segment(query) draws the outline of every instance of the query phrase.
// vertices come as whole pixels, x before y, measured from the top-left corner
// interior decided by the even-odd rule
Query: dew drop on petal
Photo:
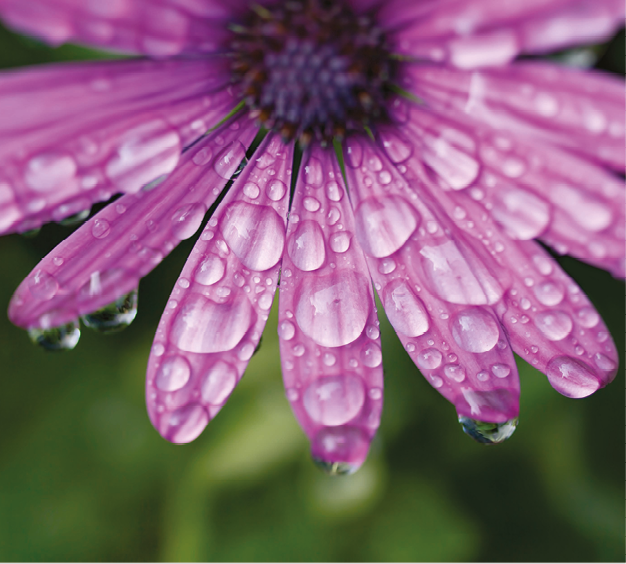
[[[327,182],[325,189],[327,198],[331,201],[335,202],[339,202],[343,198],[344,192],[343,188],[335,181]]]
[[[235,173],[239,167],[240,163],[244,160],[246,151],[244,146],[238,141],[234,141],[233,143],[224,149],[222,151],[215,159],[214,168],[218,175],[228,181]]]
[[[191,373],[191,369],[187,360],[180,356],[172,356],[165,359],[161,364],[157,372],[155,379],[155,385],[160,391],[170,392],[178,390],[184,387],[190,379]]]
[[[496,363],[491,366],[491,372],[498,378],[505,378],[512,372],[509,366],[505,364],[500,363]]]
[[[530,240],[542,234],[550,222],[551,218],[551,212],[549,204],[541,198],[525,190],[511,187],[504,187],[495,193],[491,213],[494,218],[512,238],[519,240]]]
[[[547,281],[537,285],[533,289],[534,293],[538,301],[544,305],[549,306],[557,305],[562,302],[565,295],[565,289],[560,283]]]
[[[28,187],[37,192],[48,192],[61,189],[76,179],[77,165],[73,158],[69,154],[53,153],[47,153],[32,158],[27,164],[24,175],[24,179]]]
[[[219,257],[213,254],[209,254],[204,259],[197,267],[194,276],[194,280],[200,284],[208,286],[212,285],[218,282],[223,278],[225,271],[225,262]]]
[[[488,313],[484,310],[479,308],[469,308],[458,313],[451,319],[451,330],[453,337],[456,342],[463,350],[473,353],[481,353],[489,351],[493,349],[497,343],[500,335],[499,327],[495,319]]]
[[[321,163],[317,158],[311,157],[304,168],[304,179],[307,184],[317,187],[321,186],[323,182],[323,168]]]
[[[266,193],[269,199],[276,202],[281,200],[285,195],[286,191],[286,187],[285,183],[280,180],[276,179],[268,183],[266,189]]]
[[[560,341],[569,335],[573,327],[573,323],[571,318],[567,313],[560,311],[545,311],[537,314],[534,319],[536,327],[544,334],[546,338],[552,341]]]
[[[456,364],[448,364],[444,366],[444,374],[450,379],[455,381],[459,383],[464,381],[466,377],[466,373],[464,368],[460,365]]]
[[[582,326],[586,328],[592,328],[596,326],[600,321],[600,316],[591,306],[587,306],[582,308],[576,312],[576,316],[578,323]]]
[[[420,219],[416,211],[410,203],[402,197],[393,195],[384,197],[366,199],[359,204],[355,212],[355,220],[356,236],[364,251],[371,256],[378,258],[387,257],[402,247],[416,229]]]
[[[317,222],[310,220],[306,220],[299,223],[293,234],[289,238],[287,249],[289,256],[296,267],[305,272],[313,271],[319,269],[324,263],[326,255],[324,237],[321,228]]]
[[[203,407],[197,404],[190,404],[165,415],[162,420],[161,427],[162,433],[167,436],[171,442],[181,444],[190,442],[196,439],[204,429],[208,423],[209,419],[208,415]]]
[[[329,242],[331,249],[336,253],[345,253],[349,249],[352,235],[348,232],[344,231],[333,234],[330,238]]]
[[[605,355],[601,353],[596,353],[593,358],[595,365],[600,369],[604,371],[613,371],[617,366],[616,362],[609,358]]]
[[[417,354],[416,361],[418,367],[424,369],[434,369],[438,368],[441,364],[443,359],[443,355],[438,349],[434,348],[428,348],[421,351]]]
[[[385,312],[394,329],[410,337],[416,337],[424,334],[429,328],[429,317],[423,303],[410,288],[405,281],[399,280],[393,282],[386,286],[383,292],[383,300]]]
[[[342,425],[353,419],[360,413],[365,401],[365,389],[362,379],[357,375],[348,373],[348,374],[315,379],[306,389],[303,395],[303,405],[310,418],[315,422],[323,425],[336,426]]]
[[[380,348],[377,344],[373,343],[369,343],[365,345],[361,351],[361,360],[365,366],[372,368],[378,367],[382,362],[382,353]]]
[[[296,295],[295,317],[301,330],[319,345],[331,347],[338,347],[351,343],[359,337],[365,328],[370,309],[369,281],[359,274],[348,270],[339,270],[325,276],[308,277],[303,280]]]
[[[27,278],[27,286],[32,296],[37,299],[42,300],[49,300],[56,295],[59,288],[59,284],[55,277],[40,269],[38,269]]]
[[[109,222],[105,219],[95,219],[92,226],[92,234],[94,238],[100,239],[104,239],[110,234],[111,230]]]
[[[280,338],[286,341],[290,340],[294,337],[295,333],[295,326],[290,321],[284,320],[279,324],[278,329],[278,333]]]
[[[204,378],[201,388],[201,396],[204,403],[214,405],[220,405],[224,403],[235,387],[237,382],[237,371],[231,364],[218,360],[208,371]]]
[[[255,316],[249,301],[245,299],[238,299],[219,304],[199,294],[191,294],[176,316],[171,331],[170,338],[173,344],[183,351],[199,353],[209,353],[229,351],[235,348],[253,324]]]
[[[303,207],[308,211],[312,213],[317,212],[320,208],[321,204],[320,203],[316,198],[310,197],[305,197],[303,201]]]
[[[547,365],[546,370],[546,374],[552,387],[564,396],[572,398],[580,398],[588,396],[595,392],[600,387],[600,383],[596,375],[587,364],[577,359],[566,356],[558,356],[551,359]]]
[[[248,182],[243,186],[243,191],[244,195],[253,200],[257,198],[260,194],[260,190],[257,184],[253,182]]]
[[[173,236],[180,240],[184,240],[193,236],[200,226],[207,210],[203,204],[199,203],[195,203],[185,205],[176,210],[171,219],[171,227]]]

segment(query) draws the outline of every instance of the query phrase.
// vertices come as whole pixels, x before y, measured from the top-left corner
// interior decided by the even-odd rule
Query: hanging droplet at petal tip
[[[31,338],[32,342],[47,351],[56,351],[71,350],[75,348],[80,338],[80,331],[78,319],[77,320],[61,326],[46,329],[36,328],[32,328],[28,330],[29,337]]]
[[[518,417],[502,423],[496,423],[484,422],[464,416],[460,416],[458,420],[462,427],[464,432],[477,442],[488,445],[499,444],[510,438],[514,432],[518,423]]]
[[[356,465],[345,462],[334,462],[326,461],[320,458],[312,457],[313,462],[318,469],[331,476],[349,475],[355,473],[361,466]]]

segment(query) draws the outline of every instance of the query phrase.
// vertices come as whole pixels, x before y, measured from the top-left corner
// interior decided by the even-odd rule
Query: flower
[[[280,278],[279,335],[286,396],[311,443],[314,460],[331,473],[353,471],[363,463],[381,418],[383,387],[382,357],[372,282],[402,343],[429,383],[454,404],[465,431],[480,442],[497,443],[510,437],[517,423],[520,391],[513,351],[546,374],[554,389],[569,397],[582,398],[611,382],[617,371],[617,353],[605,325],[580,289],[534,239],[624,277],[624,185],[618,174],[624,171],[624,86],[612,77],[517,57],[605,39],[623,22],[624,6],[615,0],[469,1],[360,0],[324,1],[118,0],[102,3],[73,0],[0,0],[0,15],[9,25],[55,44],[70,40],[148,58],[42,67],[4,75],[1,79],[0,231],[22,232],[84,212],[93,204],[123,193],[49,254],[19,286],[8,309],[11,320],[47,349],[73,348],[79,339],[79,316],[86,326],[109,332],[128,325],[136,315],[138,282],[179,242],[193,236],[212,212],[173,290],[156,333],[148,366],[146,397],[150,420],[165,439],[179,444],[194,440],[226,402],[258,345]]]

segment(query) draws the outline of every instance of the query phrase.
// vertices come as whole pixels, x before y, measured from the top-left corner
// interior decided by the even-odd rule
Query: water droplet
[[[172,233],[178,240],[184,240],[193,236],[200,226],[207,210],[203,204],[199,203],[185,205],[176,210],[171,219],[171,225]]]
[[[199,265],[196,270],[194,276],[194,280],[200,284],[207,286],[215,284],[223,278],[225,271],[225,262],[217,256],[213,254],[209,254],[205,258]]]
[[[361,360],[366,367],[375,368],[381,365],[382,361],[382,353],[380,348],[377,344],[373,343],[368,343],[361,351]]]
[[[235,141],[222,150],[216,159],[214,164],[214,168],[218,175],[227,180],[231,179],[239,167],[240,163],[245,160],[245,148],[239,141]]]
[[[488,380],[489,380],[490,377],[488,372],[484,371],[479,371],[476,376],[479,381],[484,382]]]
[[[297,345],[293,346],[292,351],[293,355],[297,357],[301,357],[306,351],[305,347],[301,344],[295,344]]]
[[[572,320],[567,313],[559,311],[545,311],[537,314],[534,321],[536,325],[546,338],[552,341],[560,341],[569,335],[573,327],[573,323]]]
[[[271,307],[273,301],[273,297],[274,297],[272,293],[265,293],[259,297],[257,302],[259,307],[263,310],[269,310]]]
[[[331,249],[336,253],[344,253],[349,249],[352,235],[351,233],[344,231],[333,234],[330,238],[329,242]]]
[[[360,413],[365,401],[365,389],[362,379],[357,375],[347,374],[322,378],[318,378],[307,387],[303,395],[303,404],[306,411],[313,421],[320,424],[334,426],[342,425],[353,419]]]
[[[422,155],[424,162],[429,165],[450,188],[454,190],[461,190],[468,187],[477,178],[480,168],[478,163],[474,158],[458,149],[450,143],[442,136],[431,142],[431,146],[426,148]]]
[[[253,200],[259,196],[260,192],[258,185],[252,182],[248,182],[243,186],[243,191],[244,195]]]
[[[475,353],[482,353],[493,349],[497,343],[500,335],[499,327],[495,319],[491,315],[481,308],[473,308],[463,310],[454,316],[451,322],[451,330],[453,337],[458,345],[465,351]]]
[[[529,240],[541,235],[551,221],[551,212],[549,204],[543,199],[528,191],[513,187],[504,186],[495,192],[491,212],[494,218],[512,238],[519,240]]]
[[[38,269],[31,274],[27,279],[27,285],[30,292],[33,297],[39,300],[50,300],[55,296],[59,288],[59,285],[55,277],[40,269]]]
[[[524,162],[517,158],[510,157],[504,160],[502,164],[502,171],[507,177],[512,178],[518,178],[523,175],[526,170],[526,166]]]
[[[266,193],[269,199],[276,202],[282,200],[286,193],[286,187],[285,183],[280,180],[276,179],[268,183],[266,190]]]
[[[423,303],[403,280],[396,280],[385,287],[383,294],[383,300],[385,312],[394,329],[410,337],[416,337],[424,334],[429,328],[429,318]]]
[[[335,181],[331,181],[326,184],[325,192],[327,197],[330,201],[337,202],[341,201],[344,195],[344,191],[342,187]]]
[[[288,244],[288,253],[295,266],[300,269],[307,272],[317,270],[324,264],[325,258],[325,245],[322,231],[318,223],[311,220],[306,220],[299,223],[290,238]]]
[[[272,207],[251,204],[243,202],[234,202],[226,208],[222,225],[222,231],[225,241],[244,266],[252,270],[259,272],[267,270],[277,264],[282,255],[285,237],[285,226],[282,220]]]
[[[334,354],[330,353],[325,353],[323,356],[322,360],[325,365],[329,367],[334,366],[336,362],[336,357]]]
[[[328,225],[333,226],[339,221],[341,217],[341,213],[338,209],[333,207],[329,211],[327,215],[328,223]]]
[[[416,229],[420,218],[411,204],[405,199],[394,195],[383,197],[374,197],[362,201],[357,208],[355,214],[355,221],[356,235],[364,251],[371,256],[381,258],[389,256],[402,247]]]
[[[553,266],[552,263],[553,259],[546,257],[542,255],[533,255],[533,261],[538,271],[545,276],[547,276],[551,274],[553,270]]]
[[[613,371],[617,366],[616,362],[609,358],[605,355],[601,353],[596,353],[593,358],[595,363],[597,367],[604,371]]]
[[[318,458],[313,457],[312,459],[316,467],[323,471],[325,473],[331,476],[349,475],[354,473],[359,468],[348,463],[342,462],[328,462]]]
[[[210,162],[213,155],[210,147],[203,147],[194,155],[192,159],[193,163],[199,166],[204,166]]]
[[[356,169],[360,167],[363,159],[363,149],[360,141],[356,138],[349,138],[346,142],[346,163],[350,168]]]
[[[304,178],[306,183],[313,186],[318,187],[322,185],[323,181],[323,168],[321,163],[317,158],[311,157],[308,162],[304,168]]]
[[[505,364],[500,363],[496,363],[491,366],[491,372],[498,378],[505,378],[512,372],[509,366]]]
[[[29,188],[38,192],[51,192],[56,190],[67,189],[68,185],[76,181],[77,164],[71,156],[67,154],[57,153],[47,153],[34,157],[28,161],[24,175],[24,179]]]
[[[463,431],[479,443],[491,445],[501,443],[511,437],[515,430],[518,423],[518,418],[513,419],[502,423],[494,423],[484,422],[460,415],[459,420],[462,426]]]
[[[187,301],[181,308],[174,321],[170,337],[172,341],[180,350],[188,352],[205,353],[223,352],[234,349],[242,339],[254,322],[256,317],[248,299],[234,299],[225,303],[217,303],[199,294],[188,294]],[[215,331],[216,327],[220,327],[220,331]]]
[[[424,369],[434,369],[438,368],[441,364],[443,359],[442,353],[438,349],[434,348],[428,348],[418,353],[416,358],[416,362],[418,367]]]
[[[162,434],[174,443],[181,444],[190,442],[196,439],[204,429],[208,423],[209,419],[208,415],[203,407],[197,404],[190,404],[163,416],[160,428]]]
[[[313,213],[318,211],[320,208],[320,202],[316,199],[312,197],[305,197],[303,201],[303,207],[308,211]]]
[[[350,270],[335,270],[330,275],[306,277],[302,282],[296,295],[296,320],[301,330],[319,345],[330,347],[338,347],[351,343],[360,336],[366,325],[370,309],[370,282],[363,276]]]
[[[250,360],[255,352],[255,346],[251,343],[245,343],[240,349],[237,356],[238,356],[239,360],[244,361],[244,362]]]
[[[70,350],[74,349],[78,342],[80,337],[80,332],[78,320],[77,320],[61,326],[46,329],[32,328],[28,330],[29,336],[33,343],[48,351],[53,351]]]
[[[80,318],[86,326],[99,332],[104,333],[109,333],[122,330],[129,326],[135,318],[137,313],[138,293],[136,289],[117,299],[107,306],[89,314],[84,315]]]
[[[368,394],[371,399],[375,401],[376,401],[381,399],[383,394],[382,389],[377,387],[375,387],[370,389]]]
[[[448,364],[444,366],[444,374],[449,378],[459,383],[464,381],[466,376],[465,369],[461,365],[455,364]]]
[[[565,290],[563,286],[557,282],[546,281],[534,287],[534,292],[536,297],[543,305],[550,306],[558,305],[563,299],[565,294]]]
[[[539,114],[545,117],[553,117],[557,114],[559,109],[558,102],[553,96],[547,93],[541,92],[535,96],[534,104],[536,109]]]
[[[293,388],[289,388],[287,389],[286,390],[286,395],[287,399],[291,402],[295,402],[298,401],[299,397],[299,391]]]
[[[109,222],[105,219],[95,219],[92,226],[92,234],[95,238],[100,239],[104,239],[109,235],[111,230]]]
[[[342,426],[321,429],[312,440],[311,451],[314,460],[319,467],[332,474],[347,473],[356,471],[364,461],[367,455],[369,444],[369,438],[361,429],[351,426]]]
[[[592,328],[596,326],[600,321],[600,316],[591,306],[587,306],[582,308],[576,312],[576,317],[579,324],[586,328]]]
[[[551,359],[547,365],[546,370],[546,374],[551,385],[554,389],[566,397],[575,398],[587,397],[600,388],[600,383],[597,377],[591,368],[585,363],[580,360],[566,356],[558,356]]]
[[[406,161],[413,154],[413,146],[410,142],[399,137],[396,133],[389,131],[385,131],[380,134],[385,152],[391,161],[396,164]]]
[[[191,375],[191,369],[187,360],[180,356],[171,356],[164,360],[161,364],[157,372],[155,379],[155,385],[159,390],[167,392],[172,392],[183,388],[189,380]]]
[[[279,324],[278,331],[279,337],[284,340],[287,341],[291,340],[295,334],[295,326],[290,321],[284,320]]]

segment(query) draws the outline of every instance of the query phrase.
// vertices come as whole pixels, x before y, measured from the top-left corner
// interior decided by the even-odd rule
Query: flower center
[[[396,65],[391,57],[385,36],[371,16],[355,14],[342,0],[287,0],[265,7],[254,5],[246,18],[233,28],[231,47],[233,78],[248,106],[266,129],[279,131],[285,142],[297,137],[304,146],[314,138],[326,143],[353,130],[362,130],[376,122],[387,119],[386,102],[391,93],[391,82],[394,77]]]

